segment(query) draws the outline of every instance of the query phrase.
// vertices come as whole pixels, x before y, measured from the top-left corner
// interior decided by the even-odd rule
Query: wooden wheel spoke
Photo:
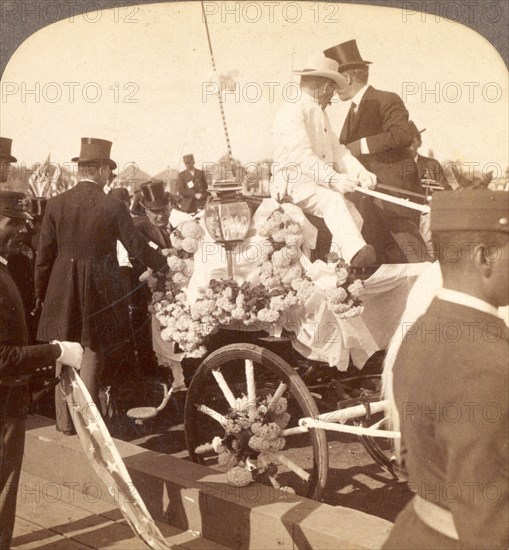
[[[212,370],[212,373],[217,383],[230,407],[230,408],[235,409],[235,397],[224,377],[222,373],[218,370]]]
[[[226,421],[225,417],[216,411],[203,404],[197,407],[198,411],[199,411],[207,415],[213,419],[224,427],[226,425]]]
[[[256,415],[256,387],[254,373],[254,365],[253,361],[249,359],[245,359],[245,372],[247,388],[248,405],[247,406],[249,418],[253,421]]]
[[[276,407],[287,388],[287,386],[285,383],[281,382],[275,392],[268,406],[268,410],[270,411],[274,409]]]
[[[280,452],[267,452],[266,455],[268,459],[274,462],[278,462],[286,467],[292,471],[301,479],[306,482],[308,482],[310,478],[310,474],[303,469],[282,453]]]
[[[214,447],[212,443],[206,443],[195,448],[195,453],[199,455],[214,451]]]

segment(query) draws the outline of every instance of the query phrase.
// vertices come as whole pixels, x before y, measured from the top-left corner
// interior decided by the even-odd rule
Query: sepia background
[[[37,32],[18,48],[2,75],[1,134],[14,140],[13,154],[29,168],[51,155],[52,162],[67,163],[78,154],[81,136],[98,137],[113,141],[112,157],[117,160],[123,180],[129,181],[157,175],[170,181],[181,168],[181,155],[193,152],[198,165],[216,162],[227,152],[203,19],[201,2],[133,6],[69,17]],[[500,56],[487,40],[467,27],[438,16],[407,13],[402,9],[340,4],[283,2],[268,3],[204,2],[218,73],[228,92],[222,94],[234,157],[244,164],[271,161],[271,123],[280,104],[294,96],[292,69],[305,68],[308,56],[340,42],[355,38],[364,59],[371,60],[370,82],[374,87],[399,93],[419,129],[425,129],[421,154],[434,156],[443,163],[457,161],[485,172],[493,169],[496,182],[502,186],[507,177],[509,141],[508,121],[508,72]],[[349,106],[336,101],[328,110],[335,130],[339,133]]]

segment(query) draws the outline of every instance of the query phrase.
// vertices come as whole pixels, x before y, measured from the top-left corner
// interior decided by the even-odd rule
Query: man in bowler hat
[[[207,184],[205,175],[203,171],[195,168],[195,160],[193,154],[185,154],[183,158],[186,169],[180,172],[178,176],[177,187],[176,192],[181,201],[181,211],[189,213],[193,213],[204,207],[207,197]]]
[[[498,308],[508,306],[509,299],[509,193],[502,191],[469,190],[462,192],[443,191],[434,196],[431,208],[431,229],[443,278],[443,286],[425,314],[410,327],[397,355],[393,370],[393,393],[399,416],[402,440],[402,455],[409,473],[409,485],[417,495],[399,515],[384,548],[458,549],[505,549],[509,547],[509,493],[508,486],[509,412],[508,328],[498,315]]]
[[[110,157],[112,143],[102,139],[82,138],[80,156],[71,160],[78,163],[79,181],[75,187],[48,201],[40,235],[35,274],[36,299],[43,304],[37,337],[41,342],[59,338],[79,341],[85,347],[81,376],[99,410],[105,413],[104,400],[100,398],[102,372],[109,353],[117,350],[127,336],[126,331],[128,324],[126,303],[123,299],[116,243],[120,240],[130,254],[155,270],[165,269],[165,258],[147,245],[136,231],[126,205],[102,192],[116,164]],[[57,429],[71,435],[74,430],[61,387],[56,387]]]
[[[16,499],[25,441],[25,422],[27,413],[30,377],[37,369],[55,365],[58,361],[79,369],[83,351],[81,345],[77,343],[53,341],[51,344],[29,345],[29,338],[22,298],[8,268],[10,258],[19,255],[27,231],[26,222],[32,218],[25,210],[24,194],[10,191],[0,191],[0,548],[10,548],[15,517]]]
[[[323,54],[339,63],[338,71],[346,78],[346,84],[337,92],[341,101],[350,101],[350,108],[339,139],[365,167],[376,175],[378,183],[423,195],[415,164],[407,148],[413,140],[409,125],[409,114],[400,97],[395,93],[377,90],[368,84],[370,61],[363,60],[354,39],[325,50]],[[421,262],[426,259],[424,243],[419,233],[419,212],[368,196],[356,196],[354,200],[364,220],[363,235],[367,242],[375,247],[378,260],[383,263]]]

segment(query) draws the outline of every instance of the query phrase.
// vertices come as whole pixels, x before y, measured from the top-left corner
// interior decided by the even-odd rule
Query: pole
[[[224,132],[227,146],[229,161],[229,167],[227,167],[229,171],[233,171],[233,156],[232,151],[226,120],[223,102],[222,97],[221,89],[219,89],[218,96],[219,103],[223,127]],[[201,3],[203,18],[205,25],[209,49],[213,71],[217,82],[219,82],[210,35],[207,18],[204,6],[203,0]]]
[[[411,201],[407,199],[403,199],[391,196],[385,193],[381,193],[374,190],[363,188],[359,186],[354,188],[354,191],[369,195],[382,200],[405,207],[419,211],[423,213],[430,213],[430,206],[426,205],[422,205]]]

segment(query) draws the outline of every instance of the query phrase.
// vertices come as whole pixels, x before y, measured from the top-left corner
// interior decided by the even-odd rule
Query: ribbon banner
[[[105,484],[127,522],[137,537],[150,548],[157,550],[164,550],[172,548],[166,541],[154,521],[137,491],[117,448],[114,443],[104,422],[83,382],[75,370],[68,366],[62,366],[62,376],[67,403],[80,441],[88,459],[97,474]]]

